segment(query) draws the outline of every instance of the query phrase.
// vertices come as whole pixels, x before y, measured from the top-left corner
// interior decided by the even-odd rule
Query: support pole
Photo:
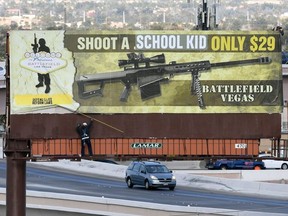
[[[26,160],[25,158],[30,151],[30,146],[28,140],[11,140],[7,139],[7,144],[4,151],[7,157],[6,182],[6,216],[26,216]]]

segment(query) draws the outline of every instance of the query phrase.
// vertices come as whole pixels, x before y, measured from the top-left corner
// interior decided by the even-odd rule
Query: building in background
[[[5,73],[6,75],[5,62],[3,61],[1,62],[0,63],[0,114],[1,120],[5,118],[6,96],[6,80]],[[5,129],[4,122],[0,121],[0,158],[3,158],[3,148],[5,141]]]

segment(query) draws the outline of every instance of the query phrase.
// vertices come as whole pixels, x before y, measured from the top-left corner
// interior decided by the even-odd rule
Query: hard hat
[[[85,122],[84,121],[83,126],[87,126],[87,123]]]

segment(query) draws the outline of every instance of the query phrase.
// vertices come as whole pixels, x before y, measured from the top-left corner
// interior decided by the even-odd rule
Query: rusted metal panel
[[[235,155],[235,156],[246,155],[258,155],[259,151],[259,140],[255,139],[143,139],[109,138],[107,139],[91,139],[92,144],[93,154],[97,156],[132,156],[143,155],[159,157],[160,156],[170,157],[199,156],[213,156],[226,155],[230,156]],[[32,156],[41,155],[39,156],[52,155],[79,155],[81,151],[81,146],[80,139],[49,139],[47,140],[41,139],[32,140]],[[237,148],[238,144],[244,144],[246,148]]]
[[[281,114],[144,114],[129,114],[97,115],[93,115],[85,115],[98,120],[93,123],[91,130],[91,138],[170,138],[181,139],[185,138],[204,139],[247,139],[270,138],[281,138]],[[10,124],[10,138],[17,139],[70,139],[79,137],[75,130],[77,123],[91,120],[83,115],[71,114],[59,114],[55,115],[49,114],[27,114],[25,115],[11,115]]]

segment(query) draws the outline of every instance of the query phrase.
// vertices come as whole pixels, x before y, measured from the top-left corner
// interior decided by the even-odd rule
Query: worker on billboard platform
[[[93,121],[92,120],[87,124],[86,122],[77,125],[77,131],[81,138],[81,157],[85,156],[85,146],[86,144],[88,148],[89,156],[93,156],[92,148],[91,144],[90,135],[90,130]]]

